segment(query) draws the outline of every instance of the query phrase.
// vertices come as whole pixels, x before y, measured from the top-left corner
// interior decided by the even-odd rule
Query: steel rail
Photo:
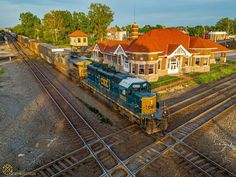
[[[236,74],[232,74],[232,75],[228,77],[231,77],[226,79],[225,77],[225,80],[221,81],[220,82],[219,84],[211,86],[209,85],[205,87],[207,88],[204,88],[204,91],[190,96],[185,99],[181,100],[183,101],[177,101],[179,102],[169,105],[168,108],[170,109],[174,107],[176,107],[195,98],[199,97],[204,94],[209,92],[214,89],[215,91],[215,89],[220,87],[225,84],[232,81],[232,80],[236,78]]]
[[[106,169],[102,163],[100,161],[95,155],[93,151],[80,134],[74,126],[70,120],[64,112],[56,101],[49,92],[43,83],[38,77],[35,73],[35,72],[31,66],[30,69],[31,71],[35,77],[39,82],[42,87],[44,88],[46,92],[55,104],[56,106],[60,111],[66,119],[70,125],[82,141],[84,144],[87,149],[88,147],[88,149],[93,157],[99,165],[103,171],[104,172],[109,176],[109,175]],[[26,63],[30,66],[29,62],[25,60],[24,56],[25,57],[29,59],[27,55],[23,52],[22,53],[21,49],[17,48],[15,44],[13,42],[13,44],[19,52],[20,50],[21,52],[21,54]],[[50,83],[44,75],[39,71],[38,71],[37,67],[34,68],[40,73],[42,77],[44,77],[47,82],[53,87],[56,92],[58,92],[58,90],[51,84]],[[60,93],[59,94],[64,100],[64,98]],[[66,100],[64,101],[68,103],[67,104],[71,106]],[[77,115],[80,117],[80,114]]]
[[[33,62],[32,64],[35,68],[49,83],[54,89],[63,99],[74,111],[84,122],[96,136],[103,144],[111,153],[124,169],[132,176],[135,176],[132,173],[126,166],[111,149],[97,133],[90,125],[82,116],[77,110],[75,110],[74,106],[69,103],[66,99],[58,90],[51,81],[47,79],[47,78],[38,68]],[[108,176],[110,176],[107,172],[105,167],[104,167],[102,163],[100,163],[98,159],[95,156],[92,150],[89,145],[88,146],[84,139],[81,135],[78,136],[81,138],[85,145],[93,155],[94,157],[104,169],[102,170],[105,170]],[[68,117],[65,115],[63,111],[60,107],[56,102],[53,97],[50,96],[54,101],[55,104],[58,105],[58,106],[63,114],[67,119],[70,124],[77,133],[78,135],[79,133],[76,129],[72,124]],[[21,51],[26,58],[28,58],[29,61],[30,59],[25,53]],[[35,71],[32,69],[30,70],[34,73]],[[51,94],[48,92],[47,92],[47,93]],[[42,85],[44,86],[43,83]],[[29,63],[28,61],[27,63]]]
[[[212,117],[212,118],[207,121],[198,127],[199,130],[202,126],[203,126],[210,121],[223,114],[227,111],[227,110],[232,108],[232,106],[235,106],[235,102],[234,104],[229,107],[229,108],[224,110],[217,115]],[[182,141],[175,139],[177,138],[175,138],[170,134],[169,136],[175,140],[175,143],[172,145],[166,148],[165,151],[162,152],[159,156],[170,149],[171,149],[178,143],[185,143],[181,140]],[[158,158],[159,157],[156,157],[146,164],[141,168],[138,170],[137,171],[139,171],[144,168],[149,164]],[[235,95],[234,98],[228,98],[227,101],[229,102],[233,100],[234,102]],[[225,169],[225,171],[232,175],[232,174],[229,170]],[[195,131],[192,131],[192,132],[188,134],[188,136],[192,135]],[[223,167],[215,162],[218,165],[216,166],[220,166],[223,170],[224,167]],[[218,105],[214,110],[219,107]],[[225,104],[223,103],[219,105]],[[198,119],[193,120],[195,121]],[[138,172],[134,173],[136,174]],[[204,116],[203,114],[202,116]],[[203,169],[202,171],[204,171]]]
[[[173,138],[172,135],[173,132],[170,132],[169,134],[160,140],[157,141],[151,144],[145,148],[133,155],[124,161],[127,163],[132,159],[133,159],[146,151],[151,148],[154,144],[159,142],[163,144],[166,144],[164,143],[163,142],[164,138],[169,137]],[[135,174],[139,173],[137,172],[144,168],[159,157],[161,155],[173,147],[177,144],[177,142],[175,139],[175,143],[169,146],[167,144],[165,149],[166,150],[164,150],[158,154],[153,159],[149,161],[144,165],[136,170]],[[210,119],[205,122],[201,125],[199,126],[202,126],[216,117],[218,117],[218,116],[223,114],[226,110],[224,110],[220,112],[219,115],[214,116]],[[233,100],[235,100],[235,99],[231,97],[226,100],[229,102]],[[225,103],[225,102],[221,104],[218,104],[213,111],[217,108],[221,106],[221,105]],[[193,131],[189,133],[188,136],[192,135],[195,131]],[[181,127],[190,122],[193,120],[191,120],[187,122],[181,126]],[[209,112],[201,116],[204,116],[206,114],[211,113]],[[192,121],[198,121],[197,120],[199,119],[196,119]],[[223,166],[222,168],[224,168]],[[182,144],[182,141],[181,142]],[[228,173],[228,170],[227,171]]]
[[[208,95],[205,97],[195,101],[195,102],[189,104],[177,110],[170,113],[171,116],[184,110],[190,107],[191,106],[192,106],[201,102],[205,100],[206,99],[208,99],[216,95],[224,93],[224,91],[225,91],[236,86],[232,85],[228,85],[227,87],[223,88],[220,90],[210,94],[211,95]],[[226,81],[229,82],[236,81],[236,78],[234,78],[230,81]]]

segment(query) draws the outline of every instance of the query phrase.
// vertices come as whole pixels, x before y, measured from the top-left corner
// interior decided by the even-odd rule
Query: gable
[[[182,49],[181,47],[177,49],[174,53],[174,55],[186,55],[187,54],[185,50],[183,50],[183,47]]]
[[[168,55],[168,58],[175,56],[179,56],[182,55],[187,56],[191,56],[192,54],[185,49],[182,45],[179,45],[173,52]]]
[[[97,51],[101,52],[99,47],[98,44],[96,44],[93,50],[93,51]]]
[[[121,45],[118,45],[118,46],[114,53],[116,55],[123,55],[127,56]]]

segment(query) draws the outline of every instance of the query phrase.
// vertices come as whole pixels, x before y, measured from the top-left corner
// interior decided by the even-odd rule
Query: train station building
[[[135,36],[133,40],[127,41],[119,41],[107,40],[96,44],[94,48],[92,57],[95,61],[115,67],[117,71],[123,72],[127,72],[140,78],[150,81],[156,81],[161,76],[172,74],[177,74],[195,72],[208,72],[210,69],[210,63],[215,62],[215,53],[221,53],[221,58],[224,62],[226,58],[226,52],[230,50],[210,40],[190,36],[177,29],[154,29],[140,36]]]

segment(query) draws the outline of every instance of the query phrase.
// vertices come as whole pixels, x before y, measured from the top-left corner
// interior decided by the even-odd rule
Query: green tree
[[[127,25],[120,28],[124,31],[128,31],[126,32],[130,33],[132,32],[132,26],[131,25]]]
[[[121,31],[121,29],[118,25],[114,25],[116,26],[114,27],[117,31]]]
[[[30,12],[25,12],[27,13],[22,13],[20,14],[20,18],[21,24],[16,26],[16,30],[19,30],[21,34],[25,35],[32,38],[37,38],[38,36],[38,31],[40,27],[41,23],[40,19],[35,15]]]
[[[196,36],[203,37],[206,31],[205,32],[205,27],[200,25],[193,27],[188,27],[187,30],[189,33],[189,35],[194,36]]]
[[[19,24],[17,25],[12,29],[13,31],[14,32],[18,34],[24,34],[24,29],[22,25],[23,24]]]
[[[93,33],[94,37],[98,40],[102,41],[104,37],[106,34],[106,30],[113,20],[113,16],[114,14],[110,8],[106,5],[105,5],[98,3],[92,3],[90,6],[88,14],[88,16],[90,23],[90,27]]]
[[[49,13],[45,14],[42,20],[43,30],[44,28],[43,34],[44,32],[44,37],[45,41],[54,43],[55,44],[59,44],[64,43],[67,39],[68,41],[67,34],[73,30],[73,22],[71,13],[68,11],[64,11],[56,10],[54,11],[50,11]]]
[[[85,13],[81,12],[74,12],[73,15],[72,20],[73,18],[73,30],[77,30],[78,29],[86,33],[91,33],[90,24],[90,23],[89,19]]]
[[[229,18],[223,18],[219,20],[216,24],[216,26],[217,30],[224,31],[225,31],[229,34],[233,34],[234,32],[234,20]]]
[[[141,28],[139,28],[139,32],[141,33],[145,33],[150,31],[152,28],[150,25],[145,25]]]
[[[158,24],[153,28],[158,29],[163,29],[163,26],[159,24]]]

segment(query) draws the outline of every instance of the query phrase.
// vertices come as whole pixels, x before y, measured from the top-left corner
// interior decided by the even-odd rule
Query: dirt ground
[[[73,131],[66,126],[62,115],[54,105],[46,93],[37,82],[36,80],[29,71],[27,66],[20,60],[14,60],[16,61],[1,66],[4,72],[4,73],[0,78],[0,151],[0,169],[6,163],[10,163],[13,167],[15,171],[29,171],[37,167],[43,163],[48,162],[80,147],[82,144]]]
[[[234,108],[228,111],[215,119],[211,121],[193,134],[193,135],[186,139],[185,142],[199,151],[210,158],[231,171],[235,174],[236,174],[236,106],[234,106]]]

